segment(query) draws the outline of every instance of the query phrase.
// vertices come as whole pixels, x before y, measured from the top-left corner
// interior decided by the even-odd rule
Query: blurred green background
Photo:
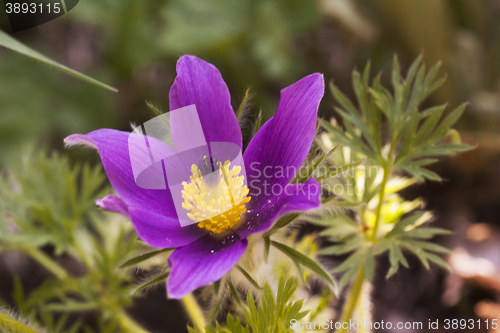
[[[60,138],[75,132],[85,132],[101,127],[127,128],[130,121],[140,122],[147,117],[145,99],[168,109],[168,90],[175,76],[175,62],[181,54],[194,54],[215,64],[221,71],[231,90],[234,105],[238,104],[247,88],[252,88],[256,110],[261,107],[267,117],[271,116],[277,104],[280,89],[314,71],[324,72],[325,78],[350,91],[350,72],[370,59],[376,71],[387,68],[395,52],[404,64],[409,64],[421,51],[429,65],[441,60],[449,80],[433,99],[454,104],[466,100],[471,101],[466,122],[471,130],[494,132],[498,121],[500,58],[500,43],[499,2],[478,0],[364,1],[334,0],[309,1],[297,0],[225,0],[117,1],[87,0],[80,2],[74,10],[60,18],[32,29],[14,34],[15,38],[67,66],[96,78],[118,88],[120,93],[114,94],[76,80],[2,48],[0,52],[0,105],[1,109],[0,146],[2,159],[24,142],[44,140],[60,146]],[[1,9],[0,18],[2,30],[9,32],[9,24],[5,12]],[[332,111],[326,97],[322,112],[326,115]]]
[[[422,52],[428,67],[438,61],[443,63],[441,72],[448,75],[447,84],[430,98],[429,104],[447,102],[452,108],[464,101],[471,102],[457,127],[466,143],[479,145],[475,151],[445,161],[434,167],[448,181],[421,187],[416,194],[409,190],[408,197],[423,196],[437,213],[439,224],[455,231],[454,236],[444,242],[449,246],[465,248],[472,256],[483,257],[500,267],[499,223],[500,209],[500,0],[387,0],[365,1],[343,0],[170,0],[166,1],[100,0],[82,0],[73,10],[59,19],[13,35],[18,40],[59,62],[119,89],[118,93],[110,92],[71,77],[23,56],[0,47],[0,166],[7,166],[12,158],[27,146],[63,150],[63,137],[73,133],[84,133],[104,127],[128,130],[131,123],[140,123],[152,117],[144,101],[149,101],[168,111],[168,90],[175,76],[175,62],[182,54],[194,54],[212,63],[219,68],[231,91],[233,106],[236,110],[248,87],[254,96],[251,110],[256,116],[261,108],[266,119],[272,116],[279,100],[280,89],[313,72],[323,72],[327,81],[332,80],[346,93],[352,96],[351,72],[371,60],[375,72],[389,70],[393,55],[397,54],[404,68]],[[480,314],[477,306],[485,299],[495,300],[495,288],[455,274],[469,289],[453,290],[453,275],[438,271],[427,273],[413,263],[413,270],[400,274],[388,282],[381,279],[375,287],[376,318],[389,318],[400,313],[423,311],[425,318]],[[333,100],[327,91],[319,112],[326,118],[333,116]],[[0,29],[10,33],[8,20],[0,3]],[[474,230],[486,230],[487,238],[474,238]],[[397,298],[410,287],[412,293],[404,302]],[[5,287],[2,293],[8,296],[9,290]]]

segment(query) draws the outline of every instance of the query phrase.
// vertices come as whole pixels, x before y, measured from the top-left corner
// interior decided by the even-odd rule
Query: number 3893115
[[[58,14],[61,10],[60,3],[49,3],[43,4],[39,3],[6,3],[5,5],[7,14],[14,14],[29,13],[33,14],[38,13],[51,13]]]

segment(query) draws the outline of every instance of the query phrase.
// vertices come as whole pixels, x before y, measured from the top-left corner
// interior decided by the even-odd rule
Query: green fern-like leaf
[[[366,66],[362,76],[357,72],[353,72],[353,85],[357,101],[357,107],[332,83],[330,87],[332,94],[339,105],[335,109],[343,121],[344,131],[339,126],[323,121],[322,126],[325,130],[333,134],[336,140],[368,158],[371,163],[384,165],[388,162],[420,180],[440,180],[440,176],[424,167],[436,161],[435,157],[450,155],[469,150],[474,147],[456,142],[451,144],[442,143],[464,111],[466,104],[462,104],[444,117],[446,105],[420,110],[420,106],[431,93],[443,84],[444,78],[435,80],[441,64],[434,65],[427,73],[421,57],[417,58],[409,68],[406,78],[401,77],[398,59],[395,56],[391,75],[392,87],[392,92],[380,85],[380,77],[376,78],[370,86],[369,81],[370,64]],[[393,153],[389,157],[384,151],[384,146],[394,146]],[[383,135],[380,128],[384,121],[388,123],[388,133]]]

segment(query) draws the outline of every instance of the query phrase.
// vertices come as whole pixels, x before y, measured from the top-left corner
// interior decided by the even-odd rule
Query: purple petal
[[[222,238],[218,238],[209,235],[187,246],[175,250],[170,256],[168,260],[171,272],[167,282],[167,293],[170,298],[178,299],[183,297],[197,288],[209,284],[218,280],[224,276],[238,261],[245,251],[248,243],[246,239],[242,240],[236,235],[230,234]]]
[[[168,189],[164,189],[154,190],[141,188],[136,183],[133,175],[129,153],[128,140],[130,133],[126,132],[109,129],[100,129],[84,135],[80,134],[69,135],[65,140],[66,145],[84,144],[91,147],[97,147],[101,158],[104,169],[114,189],[117,193],[128,206],[132,206],[141,207],[152,212],[169,217],[175,218],[176,214],[171,195]],[[154,149],[168,149],[168,145],[164,144]]]
[[[139,237],[150,246],[160,248],[175,248],[188,245],[208,234],[208,231],[200,228],[195,224],[183,227],[180,227],[178,219],[165,216],[158,214],[143,208],[131,206],[129,209],[131,220]]]
[[[177,76],[170,90],[169,96],[170,104],[170,110],[173,110],[194,104],[196,106],[205,137],[207,142],[230,142],[242,147],[242,137],[240,128],[234,112],[230,103],[230,93],[220,73],[216,67],[194,56],[185,55],[178,60],[176,68],[177,72]],[[176,119],[172,119],[172,136],[174,143],[182,141],[190,132],[189,128],[184,128],[183,124],[174,123]]]
[[[111,211],[122,214],[123,215],[129,217],[129,213],[128,208],[125,202],[120,198],[115,195],[108,195],[101,199],[98,199],[95,201],[96,205],[105,210]]]
[[[236,231],[241,238],[246,238],[251,234],[264,231],[270,228],[273,223],[281,216],[288,213],[303,211],[319,207],[321,204],[320,198],[321,188],[318,182],[313,177],[302,184],[290,184],[283,188],[281,192],[277,192],[271,193],[271,198],[255,210],[249,211],[245,214],[243,223]]]
[[[65,141],[67,145],[83,144],[98,149],[106,173],[113,187],[120,197],[108,196],[95,202],[101,207],[130,216],[139,237],[150,246],[163,248],[184,246],[193,242],[207,234],[207,230],[201,229],[196,225],[181,228],[169,189],[152,190],[138,187],[134,178],[129,153],[129,137],[131,133],[107,129],[101,129],[85,135],[77,134],[67,137]],[[151,146],[158,154],[166,156],[170,155],[169,147],[158,140],[149,139]],[[165,163],[166,167],[170,167],[170,164]],[[165,181],[164,178],[157,181]],[[150,161],[147,157],[146,162]]]
[[[274,117],[267,121],[250,142],[244,154],[247,175],[251,198],[248,208],[253,210],[272,198],[272,195],[262,195],[265,191],[259,190],[266,186],[270,187],[274,186],[283,188],[287,185],[306,157],[309,151],[315,135],[317,118],[317,112],[320,101],[324,93],[324,80],[321,74],[316,73],[308,76],[281,91],[281,97],[278,108]]]

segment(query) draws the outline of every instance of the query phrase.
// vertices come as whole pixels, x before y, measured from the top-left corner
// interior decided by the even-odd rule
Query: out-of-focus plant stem
[[[130,317],[126,311],[120,308],[117,312],[118,322],[119,320],[120,325],[126,332],[135,333],[148,333],[148,331],[144,329]]]
[[[348,300],[346,301],[340,321],[341,324],[348,321],[352,318],[354,311],[359,303],[359,299],[361,295],[362,287],[365,280],[363,267],[361,267],[359,271],[356,279],[352,287]],[[337,332],[340,333],[344,333],[349,329],[342,326]]]
[[[371,237],[372,242],[376,241],[378,229],[380,224],[381,215],[385,194],[386,187],[393,164],[393,156],[395,144],[394,140],[392,140],[388,156],[383,167],[383,177],[379,191],[379,201],[376,210],[375,220]],[[349,321],[352,317],[355,310],[358,305],[363,285],[365,279],[363,265],[361,265],[356,279],[353,284],[351,292],[343,311],[340,322],[342,323]],[[336,332],[341,333],[345,333],[347,329],[341,328]]]
[[[376,240],[378,228],[380,224],[381,211],[382,209],[385,193],[386,185],[388,180],[388,176],[390,172],[390,166],[388,163],[383,169],[384,174],[383,175],[383,179],[380,185],[379,200],[376,210],[375,222],[374,224],[373,231],[371,237],[372,241]]]
[[[99,274],[92,265],[88,259],[83,249],[75,237],[73,237],[73,243],[75,247],[76,252],[87,269],[89,275],[101,289],[102,295],[109,295],[109,291],[106,287],[102,282],[100,278]],[[142,328],[135,320],[131,318],[125,310],[120,305],[115,310],[117,315],[118,321],[121,327],[125,332],[136,333],[148,333],[148,331]]]
[[[181,301],[188,315],[191,319],[196,329],[200,332],[205,333],[205,321],[203,313],[199,305],[196,300],[192,294],[188,294],[188,295],[181,299]]]
[[[8,332],[19,333],[38,333],[37,331],[16,320],[13,318],[5,314],[0,311],[0,329],[4,329],[8,331]]]
[[[386,161],[383,168],[383,172],[384,172],[382,181],[380,185],[379,196],[379,200],[376,211],[375,221],[373,229],[372,237],[372,241],[376,241],[377,234],[380,223],[381,217],[381,212],[384,201],[385,191],[387,182],[392,168],[394,148],[395,146],[394,138],[391,143],[390,150]]]
[[[60,266],[42,251],[36,248],[27,248],[23,251],[42,265],[59,279],[64,280],[68,278],[68,273],[64,268]],[[145,330],[130,317],[123,308],[119,307],[116,312],[120,325],[126,332],[141,333],[149,333]],[[35,331],[24,325],[5,315],[0,312],[0,327],[4,325],[15,332],[26,332],[30,333]],[[81,257],[89,271],[92,272],[92,266],[84,259],[85,257],[83,251],[78,245],[77,247],[77,251]],[[23,326],[6,326],[11,323],[19,325]],[[98,279],[96,283],[101,284]]]
[[[67,278],[68,274],[65,269],[60,266],[53,260],[43,252],[36,248],[27,248],[23,250],[27,254],[48,270],[55,275],[58,279],[63,280]]]

